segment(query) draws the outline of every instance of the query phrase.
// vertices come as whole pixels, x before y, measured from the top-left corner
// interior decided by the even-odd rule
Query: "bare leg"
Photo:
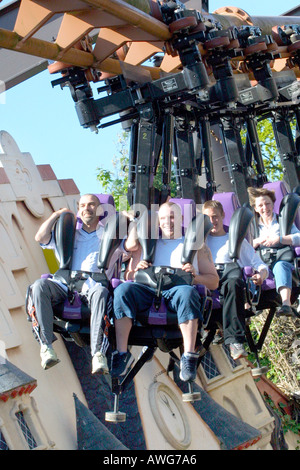
[[[195,347],[198,328],[198,319],[192,319],[194,320],[189,320],[179,325],[182,333],[184,345],[184,352],[195,352]]]
[[[279,289],[279,293],[281,297],[282,303],[282,305],[286,305],[290,306],[291,304],[291,289],[287,287],[282,287],[280,288]]]
[[[126,352],[127,352],[128,342],[129,335],[132,327],[132,319],[127,317],[124,317],[120,319],[115,319],[116,342],[117,349],[119,353]]]

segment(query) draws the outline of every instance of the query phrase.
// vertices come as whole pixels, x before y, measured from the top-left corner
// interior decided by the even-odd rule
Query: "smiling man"
[[[74,244],[71,265],[71,271],[83,271],[89,275],[81,287],[81,293],[85,298],[91,310],[90,325],[90,335],[92,362],[92,373],[100,373],[107,374],[109,370],[107,365],[106,354],[108,343],[107,339],[103,332],[105,326],[104,317],[110,297],[108,289],[92,279],[92,273],[100,272],[97,266],[98,255],[104,228],[99,222],[99,217],[102,213],[101,205],[97,196],[92,194],[85,194],[80,199],[78,207],[78,215],[83,225],[75,230]],[[68,287],[63,283],[54,279],[38,279],[32,286],[32,298],[40,331],[41,347],[40,354],[42,367],[47,370],[59,362],[56,353],[52,347],[53,337],[53,306],[64,302],[68,295]],[[36,234],[35,239],[43,249],[53,249],[58,257],[54,236],[54,226],[63,211],[73,213],[65,207],[53,213],[41,226]],[[123,249],[119,247],[113,255],[106,274],[108,279],[112,277],[116,261],[122,255]]]
[[[173,268],[180,268],[193,276],[193,284],[202,284],[211,289],[215,289],[218,284],[218,276],[209,250],[204,243],[196,254],[193,263],[181,264],[181,256],[184,244],[184,238],[182,234],[182,220],[180,208],[176,204],[167,202],[161,206],[158,213],[161,236],[157,241],[153,266],[169,266]],[[128,340],[132,325],[135,321],[139,311],[147,311],[151,306],[156,294],[155,290],[139,282],[124,283],[117,287],[114,293],[114,311],[117,349],[112,356],[112,368],[111,373],[113,377],[123,377],[129,369],[133,361],[133,356],[127,350]],[[199,322],[201,320],[202,302],[197,290],[191,285],[184,284],[174,286],[162,291],[162,295],[168,308],[172,311],[177,313],[178,322],[182,334],[184,351],[180,363],[180,379],[188,382],[195,380],[199,354],[195,349],[196,338]],[[133,279],[138,271],[148,268],[150,264],[142,258],[142,250],[139,246],[131,265],[131,273],[128,274],[127,279]]]

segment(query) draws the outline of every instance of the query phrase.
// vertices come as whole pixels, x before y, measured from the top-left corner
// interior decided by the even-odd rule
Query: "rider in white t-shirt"
[[[100,245],[103,234],[103,228],[99,223],[99,215],[101,215],[101,207],[100,202],[96,195],[86,194],[79,199],[78,215],[82,222],[82,227],[76,229],[74,243],[71,269],[75,271],[84,271],[90,273],[100,272],[97,266],[97,259]],[[40,331],[41,347],[41,364],[44,369],[48,369],[59,362],[56,353],[52,347],[53,337],[53,305],[63,303],[67,297],[67,286],[55,278],[51,279],[39,279],[32,284],[32,296]],[[91,310],[90,327],[90,334],[92,361],[92,373],[109,373],[105,354],[108,347],[107,339],[104,334],[104,316],[110,296],[108,289],[88,276],[80,292],[85,296]],[[54,240],[53,231],[55,223],[63,212],[72,212],[65,208],[53,213],[41,226],[34,239],[41,244],[42,248],[53,248],[58,256]],[[112,276],[116,262],[124,250],[119,247],[112,256],[107,274],[109,280]],[[127,239],[126,243],[130,250],[130,239]]]
[[[159,225],[163,236],[157,240],[153,266],[169,266],[173,268],[180,268],[193,276],[193,284],[202,284],[211,289],[215,289],[218,284],[218,276],[212,260],[211,255],[205,244],[197,251],[194,263],[181,264],[181,255],[183,247],[181,211],[175,203],[164,203],[159,210]],[[112,356],[112,366],[111,375],[117,377],[124,376],[133,361],[133,357],[127,349],[129,333],[139,311],[145,311],[150,308],[155,296],[155,290],[139,282],[121,284],[114,292],[114,311],[117,349]],[[162,290],[162,295],[169,309],[177,313],[178,322],[182,333],[184,351],[180,363],[180,376],[183,381],[189,382],[195,380],[199,353],[195,350],[199,319],[201,322],[201,299],[196,289],[191,285],[176,285],[167,290]],[[141,258],[142,249],[139,247],[131,261],[130,272],[127,273],[126,279],[134,279],[138,271],[149,267],[149,263]],[[175,212],[179,212],[177,218]]]
[[[220,274],[220,282],[218,288],[222,305],[222,319],[225,344],[229,345],[230,349],[231,355],[235,360],[247,354],[243,346],[245,339],[245,301],[244,294],[245,284],[241,274],[237,273],[236,275],[226,278]],[[225,215],[222,204],[218,201],[212,200],[204,203],[202,210],[203,213],[209,216],[213,227],[207,238],[206,242],[211,251],[214,262],[217,267],[233,262],[229,255],[229,248],[228,233],[225,232],[223,222]],[[250,266],[257,272],[251,277],[254,284],[261,285],[264,280],[268,275],[268,268],[262,261],[251,245],[244,239],[241,245],[240,256],[237,262],[240,267]]]

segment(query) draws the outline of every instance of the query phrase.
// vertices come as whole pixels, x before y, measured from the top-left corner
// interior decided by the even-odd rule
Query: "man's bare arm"
[[[205,285],[208,289],[213,290],[217,289],[219,284],[219,277],[214,264],[211,252],[205,243],[204,243],[202,247],[198,251],[197,255],[198,263],[199,274],[195,275],[194,284],[201,284]]]
[[[39,243],[44,244],[48,244],[51,238],[51,233],[55,223],[61,214],[61,213],[65,212],[69,212],[73,213],[69,210],[70,209],[64,208],[53,213],[40,227],[35,236],[35,240]]]

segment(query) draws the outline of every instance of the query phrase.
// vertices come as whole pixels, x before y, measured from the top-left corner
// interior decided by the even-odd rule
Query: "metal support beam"
[[[257,130],[257,124],[254,115],[249,114],[245,120],[247,128],[247,145],[249,145],[254,160],[254,164],[256,169],[257,179],[257,186],[260,187],[264,185],[267,181],[267,177],[265,171],[261,149],[258,135]],[[247,162],[248,166],[252,166],[252,162]]]
[[[289,116],[285,113],[281,112],[273,113],[273,128],[279,155],[283,166],[284,176],[289,186],[291,191],[299,184],[300,174],[300,164],[294,139],[292,134]]]
[[[178,177],[180,182],[180,190],[182,198],[193,199],[196,203],[200,203],[200,192],[198,186],[198,175],[196,167],[193,134],[190,123],[190,119],[187,114],[180,117],[175,118],[175,131],[174,135],[175,141],[175,151],[177,162]]]
[[[249,199],[248,200],[247,186],[248,178],[246,164],[243,147],[241,140],[240,129],[240,125],[236,117],[231,119],[221,119],[226,150],[229,166],[229,170],[232,180],[232,184],[239,200],[240,204],[248,203]]]

